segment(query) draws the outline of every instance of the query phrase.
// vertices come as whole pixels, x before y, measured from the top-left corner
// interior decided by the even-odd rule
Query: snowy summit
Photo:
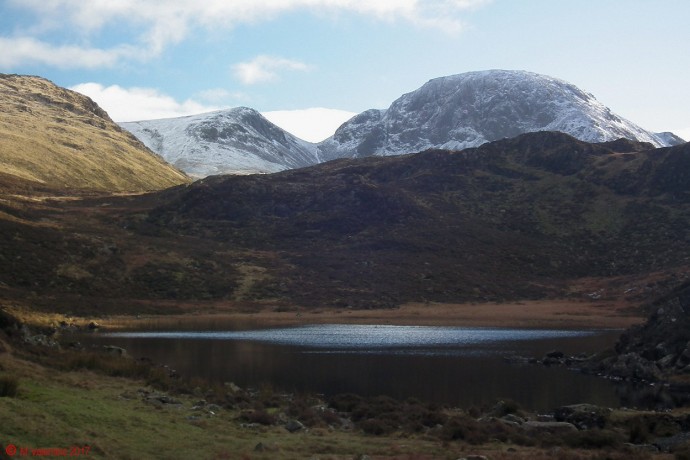
[[[357,115],[340,126],[333,136],[317,144],[304,141],[276,126],[253,109],[240,108],[172,119],[122,123],[122,127],[130,131],[149,147],[174,165],[194,177],[229,173],[240,174],[278,171],[308,166],[332,159],[406,154],[433,148],[457,150],[478,146],[488,142],[536,131],[559,131],[588,142],[605,142],[621,138],[650,143],[657,147],[679,144],[684,141],[671,133],[654,134],[615,114],[592,95],[563,80],[524,71],[490,70],[455,75],[433,79],[418,89],[400,97],[386,110],[371,109]]]
[[[325,159],[379,155],[394,155],[425,150],[431,148],[462,149],[528,132],[545,131],[561,131],[586,142],[602,142],[623,138],[651,143],[657,147],[666,145],[665,140],[616,115],[592,96],[569,83],[555,78],[524,71],[491,70],[461,74],[433,79],[418,89],[400,97],[386,110],[370,110],[362,113],[340,127],[332,138],[320,144],[319,149]]]

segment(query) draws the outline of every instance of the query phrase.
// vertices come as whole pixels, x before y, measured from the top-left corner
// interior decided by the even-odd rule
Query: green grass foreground
[[[15,397],[0,397],[0,411],[3,415],[0,425],[0,437],[3,449],[9,444],[22,448],[35,449],[88,447],[88,458],[193,458],[266,459],[272,458],[301,459],[315,455],[319,458],[352,458],[365,454],[373,458],[458,458],[465,450],[462,445],[448,446],[436,440],[364,435],[357,431],[343,431],[319,428],[290,433],[282,426],[247,421],[242,409],[193,410],[200,397],[195,395],[174,394],[174,398],[180,404],[153,404],[141,396],[159,392],[144,382],[121,377],[112,377],[89,371],[63,371],[16,359],[6,353],[0,355],[1,375],[13,375],[20,383]]]
[[[314,396],[283,394],[267,385],[254,391],[240,389],[232,385],[210,385],[202,381],[184,381],[164,374],[161,367],[127,358],[102,353],[23,347],[20,351],[5,342],[0,353],[0,378],[11,391],[0,398],[0,439],[2,456],[10,443],[30,457],[36,448],[58,456],[59,452],[91,458],[305,459],[456,459],[482,455],[489,459],[609,459],[686,458],[684,449],[672,454],[653,454],[625,445],[629,441],[643,443],[656,436],[672,434],[677,429],[669,415],[666,427],[655,417],[641,413],[618,411],[611,415],[602,429],[557,433],[530,434],[496,419],[509,414],[528,417],[517,405],[507,403],[489,417],[476,408],[466,410],[438,407],[413,400],[399,401],[386,397],[365,398],[355,395],[339,395],[326,402]],[[298,419],[304,427],[291,433],[286,423]]]

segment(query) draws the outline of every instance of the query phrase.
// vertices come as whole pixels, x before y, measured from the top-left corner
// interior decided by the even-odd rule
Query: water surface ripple
[[[375,325],[350,325],[328,324],[269,329],[238,331],[148,331],[109,333],[103,335],[113,337],[144,339],[174,339],[178,340],[191,339],[224,340],[237,341],[241,340],[322,349],[353,349],[360,350],[387,348],[456,347],[489,344],[494,342],[519,341],[581,337],[596,334],[592,331],[580,330],[544,330],[448,327]]]

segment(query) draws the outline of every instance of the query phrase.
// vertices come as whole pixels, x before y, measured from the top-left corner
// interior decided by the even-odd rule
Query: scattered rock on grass
[[[304,429],[305,428],[303,424],[297,420],[291,419],[284,426],[287,431],[291,433],[293,433]]]

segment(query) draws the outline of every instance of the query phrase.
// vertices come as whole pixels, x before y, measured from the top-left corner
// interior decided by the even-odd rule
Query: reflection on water
[[[405,349],[405,353],[413,353],[425,347],[435,347],[446,346],[458,351],[463,347],[499,342],[591,336],[595,333],[591,331],[534,330],[478,328],[372,325],[309,325],[296,327],[241,331],[162,331],[114,333],[104,335],[114,337],[152,339],[181,339],[242,340],[325,349],[355,349],[359,351],[370,349],[375,350],[400,347]]]
[[[585,402],[609,406],[618,405],[619,399],[612,384],[605,380],[558,368],[546,368],[532,365],[520,366],[507,363],[504,356],[543,356],[546,352],[556,349],[572,354],[597,351],[612,346],[621,331],[561,331],[435,327],[337,325],[315,325],[290,328],[240,331],[168,331],[95,334],[83,339],[94,344],[109,344],[124,347],[134,357],[147,357],[175,368],[181,375],[196,376],[218,381],[232,381],[242,386],[256,387],[265,383],[286,391],[332,394],[350,392],[366,395],[386,394],[401,399],[410,397],[465,407],[490,403],[502,398],[509,398],[532,410],[547,410],[561,405]]]

